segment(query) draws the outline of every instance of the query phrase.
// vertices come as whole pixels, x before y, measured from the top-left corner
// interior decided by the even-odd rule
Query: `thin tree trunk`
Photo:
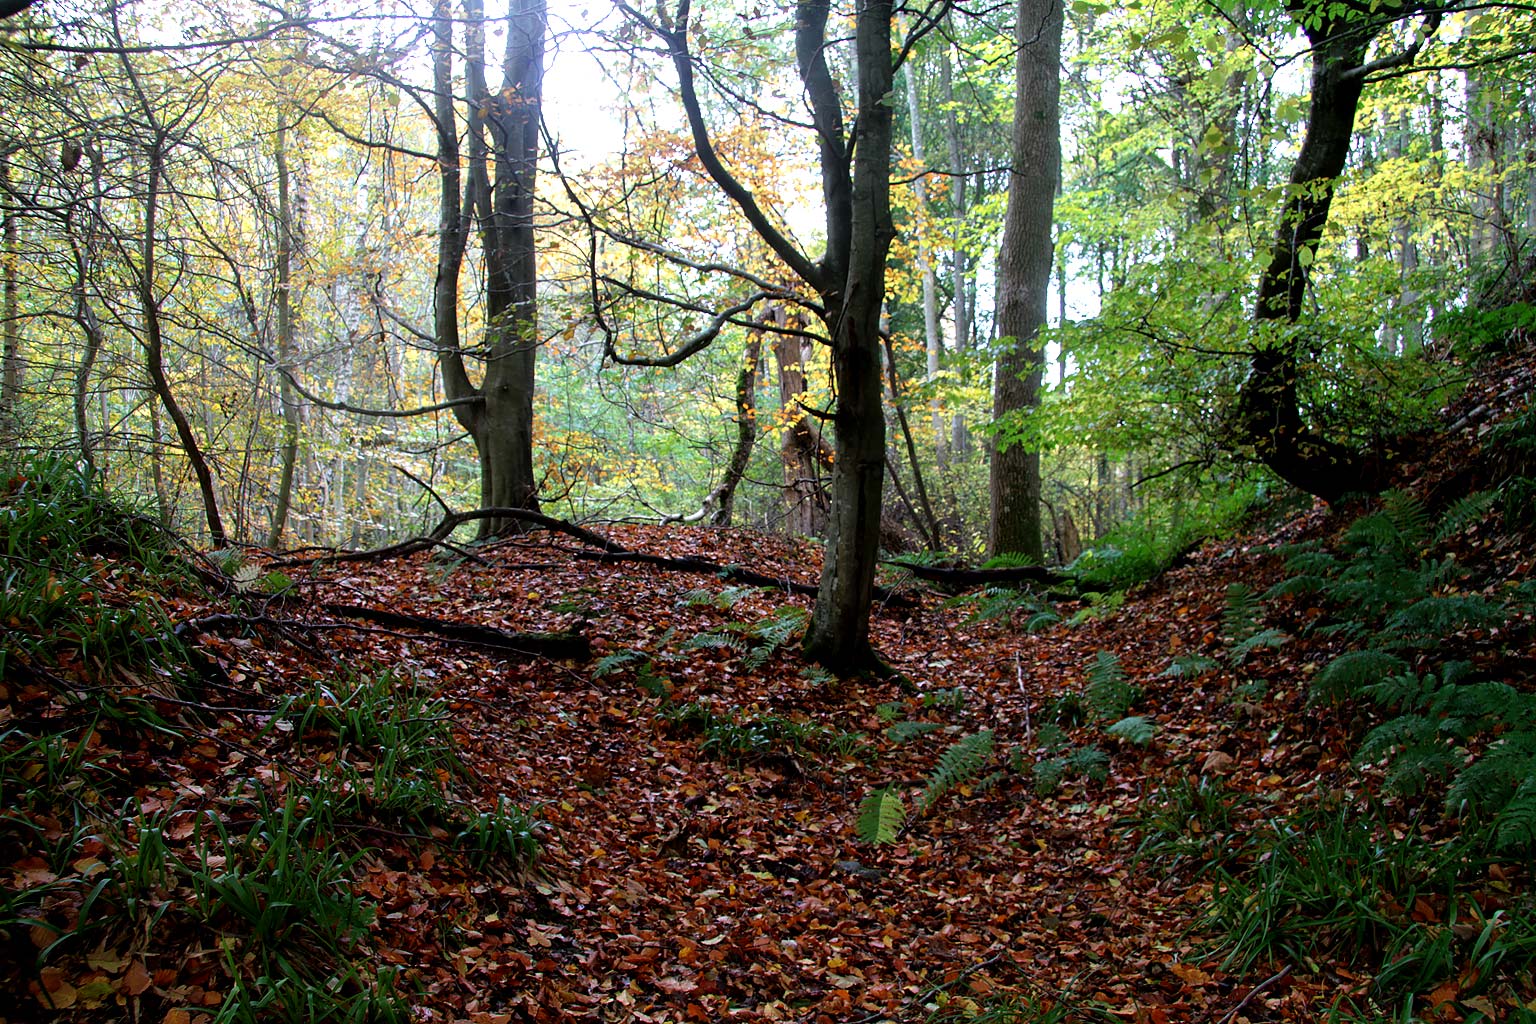
[[[941,92],[944,105],[944,128],[950,166],[950,189],[952,225],[951,247],[954,336],[953,349],[957,354],[970,348],[972,329],[969,295],[970,281],[969,259],[965,243],[965,227],[967,215],[967,179],[960,127],[954,97],[951,46],[941,48],[940,72]],[[963,414],[957,411],[951,421],[950,451],[954,454],[963,456],[970,451],[970,435]]]
[[[936,387],[943,354],[943,346],[938,314],[937,285],[932,256],[926,234],[929,211],[926,179],[920,176],[912,182],[917,207],[918,261],[922,284],[927,380],[930,387]],[[922,132],[921,109],[914,62],[908,61],[904,75],[908,107],[912,153],[920,175],[926,172],[926,156]],[[940,399],[935,393],[930,399],[930,414],[936,461],[941,467],[946,459],[946,432]]]
[[[155,293],[156,230],[163,168],[163,137],[158,130],[150,148],[144,207],[143,237],[141,241],[140,262],[135,282],[143,317],[143,335],[141,339],[146,368],[152,387],[175,428],[182,447],[198,483],[211,542],[215,548],[229,542],[221,518],[212,474],[188,419],[175,397],[164,367],[164,346],[159,301]]]
[[[735,495],[748,467],[758,433],[755,396],[762,344],[762,329],[756,328],[749,332],[742,364],[736,381],[735,396],[737,437],[721,483],[712,496],[715,506],[710,524],[717,526],[729,526],[732,521]]]
[[[20,259],[18,203],[12,198],[12,183],[9,154],[0,154],[0,197],[5,205],[0,245],[0,330],[3,341],[3,353],[0,357],[0,438],[14,438],[19,434],[21,426],[18,408],[22,382],[21,331],[19,296],[18,264]]]
[[[300,433],[300,412],[289,375],[295,369],[295,333],[292,296],[292,266],[295,236],[291,198],[286,125],[280,122],[276,134],[276,163],[278,191],[276,273],[276,316],[279,398],[283,421],[280,478],[267,546],[272,551],[280,548],[290,509]]]

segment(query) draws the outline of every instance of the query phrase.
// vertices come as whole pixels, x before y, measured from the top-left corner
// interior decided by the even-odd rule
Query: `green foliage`
[[[885,735],[894,742],[902,742],[934,732],[943,728],[942,723],[914,721],[902,721],[892,725],[885,730]]]
[[[1206,656],[1196,654],[1178,656],[1174,658],[1161,674],[1165,677],[1178,678],[1197,678],[1207,674],[1220,667],[1220,663],[1214,659]]]
[[[817,748],[827,743],[828,731],[819,726],[778,715],[739,715],[730,709],[719,713],[703,702],[687,702],[682,704],[662,706],[661,717],[666,721],[701,735],[700,752],[737,765],[790,756],[797,752]]]
[[[200,815],[196,863],[190,866],[172,862],[192,892],[189,908],[206,922],[239,937],[228,951],[228,969],[236,982],[220,1009],[220,1020],[244,1022],[262,1020],[301,1021],[407,1020],[410,1014],[395,992],[388,974],[364,984],[346,957],[373,917],[373,911],[352,894],[348,872],[361,853],[344,853],[329,836],[329,824],[323,811],[291,793],[279,807],[268,807],[264,796],[257,796],[257,814],[246,832],[232,832],[218,816]],[[338,977],[354,984],[337,985]]]
[[[1261,648],[1273,648],[1281,646],[1291,638],[1277,629],[1266,629],[1261,626],[1263,607],[1250,587],[1243,583],[1232,583],[1227,589],[1227,604],[1223,614],[1223,634],[1229,645],[1228,660],[1234,667],[1243,665],[1252,653]]]
[[[926,709],[939,709],[953,711],[959,711],[965,707],[967,699],[966,691],[962,686],[952,688],[941,688],[925,691],[921,697],[921,706]]]
[[[1151,742],[1157,731],[1155,723],[1143,716],[1129,716],[1121,719],[1103,729],[1106,736],[1137,746],[1146,746]]]
[[[1085,692],[1085,703],[1096,718],[1102,721],[1112,721],[1125,718],[1141,695],[1141,689],[1130,682],[1116,655],[1111,652],[1100,650],[1088,672],[1088,685]]]
[[[1223,937],[1217,949],[1225,968],[1246,971],[1266,960],[1302,962],[1336,957],[1374,974],[1376,997],[1389,999],[1429,990],[1449,976],[1474,977],[1485,987],[1503,969],[1528,964],[1536,951],[1536,924],[1525,922],[1514,928],[1501,910],[1489,916],[1458,881],[1475,839],[1436,844],[1415,833],[1395,834],[1365,812],[1349,808],[1317,809],[1291,819],[1271,822],[1255,837],[1241,867],[1219,869],[1208,921]],[[1411,911],[1420,899],[1446,907],[1442,922],[1416,921]]]
[[[1039,623],[1026,629],[1032,631],[1059,620],[1059,616],[1036,596],[1023,589],[1004,586],[990,586],[949,599],[943,605],[948,608],[971,608],[964,622],[969,625],[1002,620],[1011,620],[1015,613],[1021,612],[1030,614],[1029,623]]]
[[[1108,778],[1110,761],[1108,755],[1094,745],[1071,748],[1064,753],[1038,760],[1029,769],[1032,776],[1034,790],[1042,796],[1056,792],[1065,782],[1073,778],[1083,778],[1096,783]]]
[[[917,802],[917,813],[924,816],[949,790],[964,784],[976,776],[991,757],[994,744],[994,733],[990,730],[982,730],[959,739],[945,750]]]
[[[862,841],[872,844],[888,844],[896,841],[905,823],[907,810],[893,786],[886,786],[871,792],[861,803],[855,826],[856,833]]]
[[[540,848],[532,818],[503,795],[498,795],[495,804],[488,810],[471,812],[456,839],[456,844],[470,853],[472,863],[481,870],[493,862],[503,862],[519,868],[531,864],[537,859]]]
[[[1189,862],[1196,862],[1196,876],[1243,856],[1246,843],[1233,834],[1237,823],[1234,811],[1248,800],[1243,794],[1231,791],[1218,779],[1184,777],[1159,788],[1147,801],[1133,827],[1141,836],[1137,851],[1137,859],[1155,861],[1161,869],[1172,871]]]
[[[0,679],[33,667],[51,666],[66,656],[85,666],[143,667],[153,664],[177,673],[185,669],[189,656],[158,603],[149,597],[123,608],[105,601],[96,589],[94,557],[111,557],[134,567],[146,583],[171,588],[190,580],[189,570],[170,548],[169,535],[142,511],[105,491],[100,477],[88,465],[48,458],[28,464],[0,484],[0,619],[7,632],[6,642],[0,645]],[[127,706],[110,692],[97,692],[85,698],[109,713],[144,714],[149,708]]]

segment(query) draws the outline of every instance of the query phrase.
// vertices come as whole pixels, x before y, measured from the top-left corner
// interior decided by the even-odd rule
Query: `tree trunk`
[[[964,241],[967,212],[967,181],[959,121],[954,98],[951,47],[942,47],[940,69],[942,97],[945,109],[944,119],[945,135],[950,167],[952,291],[954,331],[953,352],[958,353],[969,350],[972,331],[969,296],[970,280],[970,263]],[[951,422],[950,450],[953,455],[964,456],[970,451],[970,433],[962,413],[956,411]]]
[[[1351,16],[1310,22],[1305,28],[1313,48],[1310,98],[1306,132],[1292,172],[1268,264],[1259,281],[1254,318],[1260,323],[1294,324],[1300,319],[1309,272],[1326,224],[1337,177],[1345,167],[1367,70],[1365,57],[1373,40],[1391,20],[1363,20]],[[1299,342],[1292,330],[1256,348],[1238,401],[1238,434],[1278,476],[1302,490],[1332,502],[1350,492],[1375,489],[1381,477],[1380,461],[1313,433],[1301,415],[1299,399]],[[1417,52],[1417,44],[1391,61],[1407,64]],[[1438,14],[1427,16],[1428,33],[1438,27]],[[1412,11],[1398,9],[1391,17],[1400,17]]]
[[[832,462],[831,451],[823,439],[820,427],[803,409],[799,398],[806,392],[804,364],[808,356],[806,343],[797,337],[781,334],[776,337],[774,348],[778,368],[781,409],[785,419],[781,450],[784,486],[783,497],[786,509],[786,530],[793,535],[819,537],[825,536],[830,501],[825,488],[825,472]]]
[[[758,433],[755,396],[762,344],[762,329],[756,328],[749,332],[742,364],[736,381],[735,396],[737,437],[721,483],[713,495],[715,510],[710,521],[714,526],[729,526],[732,520],[735,494],[747,470]]]
[[[926,222],[929,215],[926,179],[920,176],[912,182],[917,209],[918,260],[922,281],[922,297],[924,322],[927,380],[930,387],[935,387],[940,370],[943,348],[939,324],[936,277],[930,247],[926,238]],[[926,159],[922,128],[920,99],[914,64],[909,60],[904,72],[913,158],[920,175],[926,172]],[[930,400],[930,412],[936,462],[942,467],[946,460],[946,429],[939,397],[935,393]]]
[[[535,359],[538,345],[534,211],[546,15],[544,0],[514,0],[508,12],[501,89],[494,93],[487,88],[484,72],[485,19],[482,0],[466,2],[466,84],[468,91],[469,154],[467,183],[460,178],[457,118],[452,101],[452,18],[448,0],[439,0],[434,13],[434,70],[443,228],[439,243],[438,275],[434,290],[436,335],[449,399],[478,399],[455,408],[455,416],[474,439],[480,459],[482,507],[536,508],[537,502],[532,456]],[[472,217],[482,245],[485,280],[486,368],[478,388],[470,381],[458,332],[458,281]],[[480,521],[482,537],[522,528],[515,519],[492,517]]]
[[[1061,46],[1063,14],[1060,0],[1017,0],[1018,49],[1010,188],[998,271],[997,326],[1006,348],[999,358],[994,386],[994,420],[1027,415],[1038,406],[1045,359],[1035,340],[1047,317],[1050,278],[1054,256],[1052,227],[1054,198],[1060,175],[1059,107]],[[993,554],[1017,553],[1038,561],[1043,560],[1039,453],[1032,443],[994,443],[990,479],[990,549]]]
[[[135,283],[143,319],[143,335],[141,339],[146,369],[153,389],[174,426],[185,455],[192,468],[199,486],[211,543],[215,548],[224,546],[228,541],[219,511],[212,474],[187,417],[175,397],[164,367],[162,323],[158,298],[155,293],[156,232],[164,154],[162,148],[165,138],[157,131],[148,153],[148,172],[144,202],[143,235]]]
[[[0,335],[3,339],[3,353],[0,357],[0,439],[13,439],[19,435],[21,426],[18,408],[22,377],[18,266],[19,258],[19,217],[16,211],[18,204],[11,198],[12,186],[9,154],[0,154],[0,193],[5,205],[0,247],[0,291]]]
[[[288,375],[294,368],[295,354],[292,300],[292,264],[295,235],[291,199],[286,126],[280,122],[275,137],[278,196],[276,264],[276,317],[279,399],[283,420],[280,478],[267,545],[270,550],[279,550],[289,513],[297,458],[300,427],[300,414],[292,384]]]

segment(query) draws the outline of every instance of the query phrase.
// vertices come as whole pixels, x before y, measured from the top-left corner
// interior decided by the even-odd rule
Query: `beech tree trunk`
[[[535,361],[538,346],[534,212],[546,16],[545,0],[512,0],[505,23],[506,41],[500,90],[491,92],[484,77],[485,18],[482,0],[467,0],[465,64],[469,150],[467,181],[462,178],[453,87],[453,22],[449,0],[438,0],[434,9],[434,77],[439,159],[441,223],[434,321],[446,392],[451,400],[475,399],[455,407],[455,416],[475,441],[481,467],[481,507],[537,508],[532,452]],[[458,283],[471,227],[479,230],[485,279],[485,368],[479,386],[470,381],[459,331]],[[481,520],[482,537],[521,528],[517,519],[493,517]]]
[[[1063,13],[1060,0],[1017,0],[1016,87],[1009,196],[998,268],[997,295],[997,327],[1005,346],[995,371],[993,413],[995,421],[1026,415],[1037,407],[1046,357],[1035,341],[1047,318],[1050,276],[1054,260],[1052,225],[1054,200],[1060,175],[1059,100]],[[1043,560],[1039,449],[1029,443],[994,441],[990,473],[990,549],[993,554],[1018,553],[1037,561]]]

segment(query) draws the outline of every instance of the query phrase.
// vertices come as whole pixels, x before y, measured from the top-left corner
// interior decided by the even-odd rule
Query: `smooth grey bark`
[[[993,416],[998,422],[1026,416],[1038,406],[1045,354],[1035,341],[1046,320],[1054,252],[1052,228],[1055,195],[1060,175],[1059,100],[1063,13],[1060,0],[1018,0],[1016,82],[1009,195],[998,267],[996,314],[998,331],[1006,346],[998,360],[994,385]],[[990,513],[989,550],[994,554],[1017,553],[1038,561],[1043,559],[1039,451],[1030,444],[994,442],[990,471]]]
[[[943,345],[939,323],[936,274],[928,241],[920,235],[918,242],[918,262],[921,275],[927,379],[931,387],[938,378],[943,354]],[[923,137],[921,105],[914,64],[909,62],[904,71],[912,153],[920,175],[926,172],[926,155]],[[940,399],[936,395],[930,399],[930,414],[936,461],[941,466],[945,463],[947,438]],[[920,232],[928,215],[928,192],[926,179],[920,176],[912,184],[918,210]]]
[[[481,507],[537,508],[537,486],[532,463],[533,397],[538,336],[534,208],[547,13],[544,0],[512,0],[505,22],[506,39],[500,88],[492,92],[485,81],[485,20],[483,0],[466,2],[465,82],[468,129],[467,179],[462,173],[453,92],[453,20],[448,0],[438,0],[434,7],[434,80],[442,218],[434,296],[436,341],[449,400],[473,400],[454,407],[454,415],[476,443],[481,465]],[[481,240],[485,298],[485,365],[480,385],[471,382],[460,337],[458,292],[466,245],[473,230]],[[479,522],[482,537],[522,528],[517,519],[491,516]]]
[[[953,350],[958,353],[970,348],[972,330],[970,295],[970,261],[965,242],[965,226],[967,215],[967,185],[966,162],[954,96],[951,45],[941,48],[940,85],[944,109],[944,130],[950,168],[950,191],[952,226],[951,245],[951,278],[954,333]],[[952,417],[949,447],[952,454],[963,456],[971,450],[970,433],[963,414],[957,411]]]

